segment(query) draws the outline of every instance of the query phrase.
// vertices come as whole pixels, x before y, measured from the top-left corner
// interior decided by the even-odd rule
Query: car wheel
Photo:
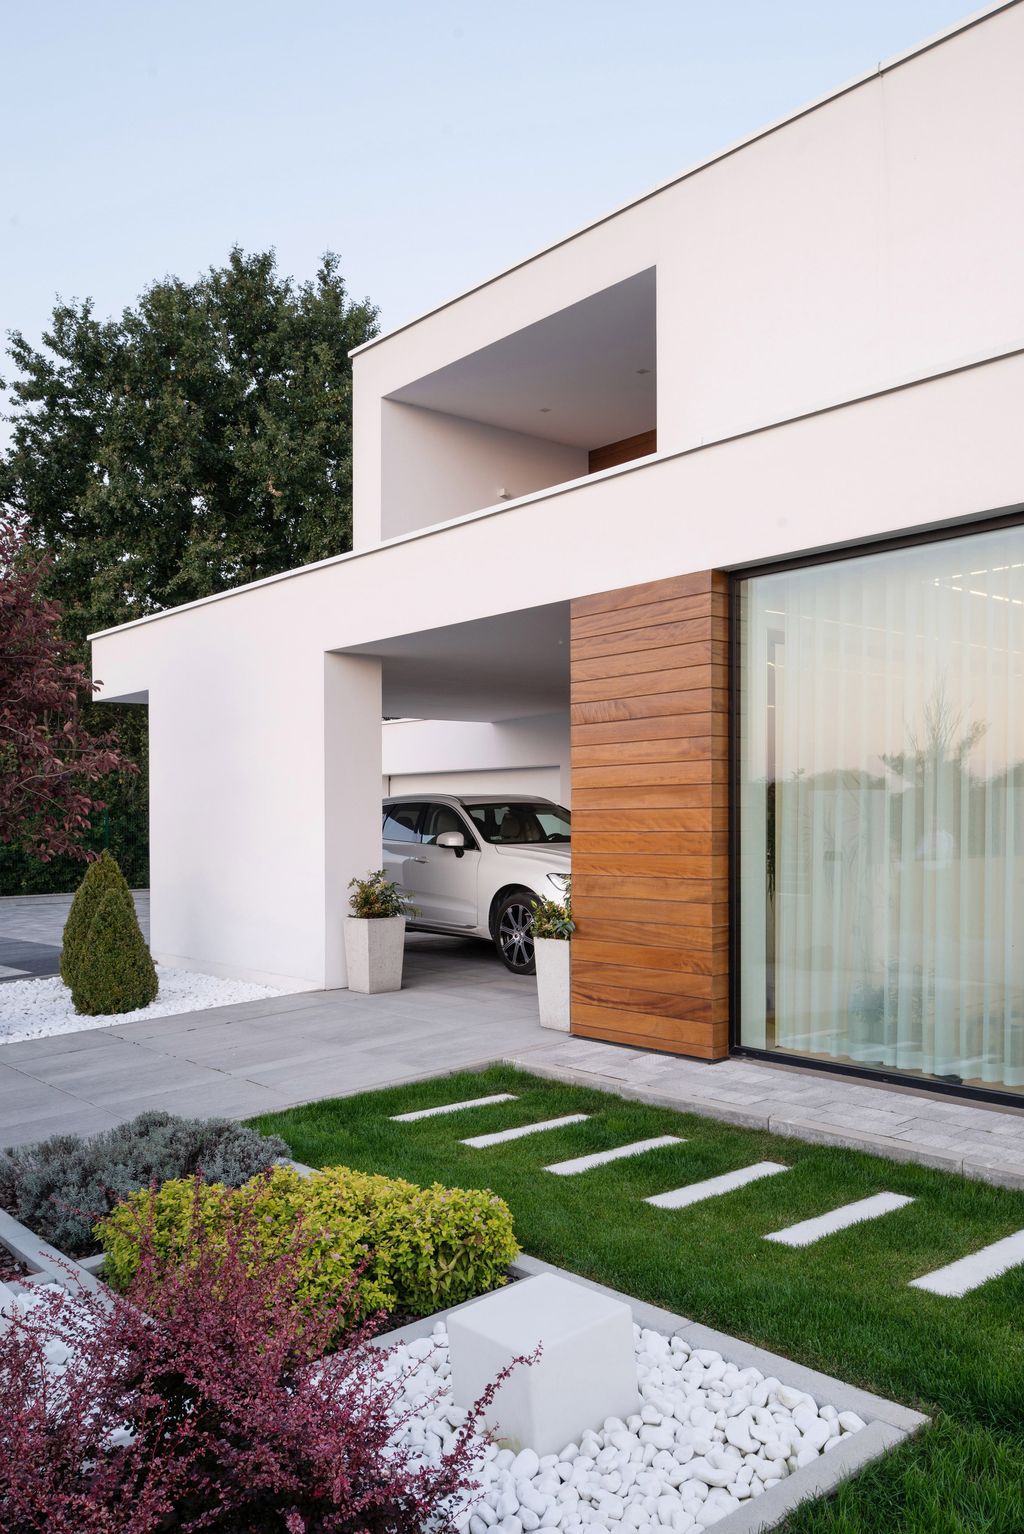
[[[532,902],[536,898],[529,890],[518,890],[505,897],[499,905],[494,924],[494,939],[497,950],[503,962],[511,972],[522,975],[532,975],[535,971],[535,957],[532,930],[533,919]]]

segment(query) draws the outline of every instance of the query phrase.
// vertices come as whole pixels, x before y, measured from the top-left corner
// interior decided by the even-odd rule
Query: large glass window
[[[739,856],[741,1041],[743,1045],[995,1088],[1024,1088],[1024,526],[748,578],[740,586]]]

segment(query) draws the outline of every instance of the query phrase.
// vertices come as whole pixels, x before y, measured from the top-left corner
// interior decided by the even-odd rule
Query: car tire
[[[510,893],[503,898],[496,911],[493,930],[495,947],[506,968],[516,975],[533,975],[535,971],[535,958],[532,934],[532,904],[537,898],[532,891],[521,889]]]

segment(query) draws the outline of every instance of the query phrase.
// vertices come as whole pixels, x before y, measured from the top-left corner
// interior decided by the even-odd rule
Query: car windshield
[[[568,844],[571,840],[571,813],[561,806],[546,802],[511,801],[480,804],[468,804],[464,807],[483,839],[492,844]]]

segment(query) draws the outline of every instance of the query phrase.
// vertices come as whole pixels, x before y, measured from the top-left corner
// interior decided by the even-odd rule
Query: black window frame
[[[741,1043],[740,962],[740,815],[741,645],[739,588],[743,582],[761,576],[833,563],[1015,527],[1024,529],[1024,502],[970,517],[886,537],[844,543],[729,570],[729,720],[729,976],[729,1055],[757,1060],[780,1067],[812,1071],[895,1086],[905,1090],[1024,1109],[1024,1089],[1014,1091],[957,1084],[887,1069],[876,1069],[752,1047]]]

